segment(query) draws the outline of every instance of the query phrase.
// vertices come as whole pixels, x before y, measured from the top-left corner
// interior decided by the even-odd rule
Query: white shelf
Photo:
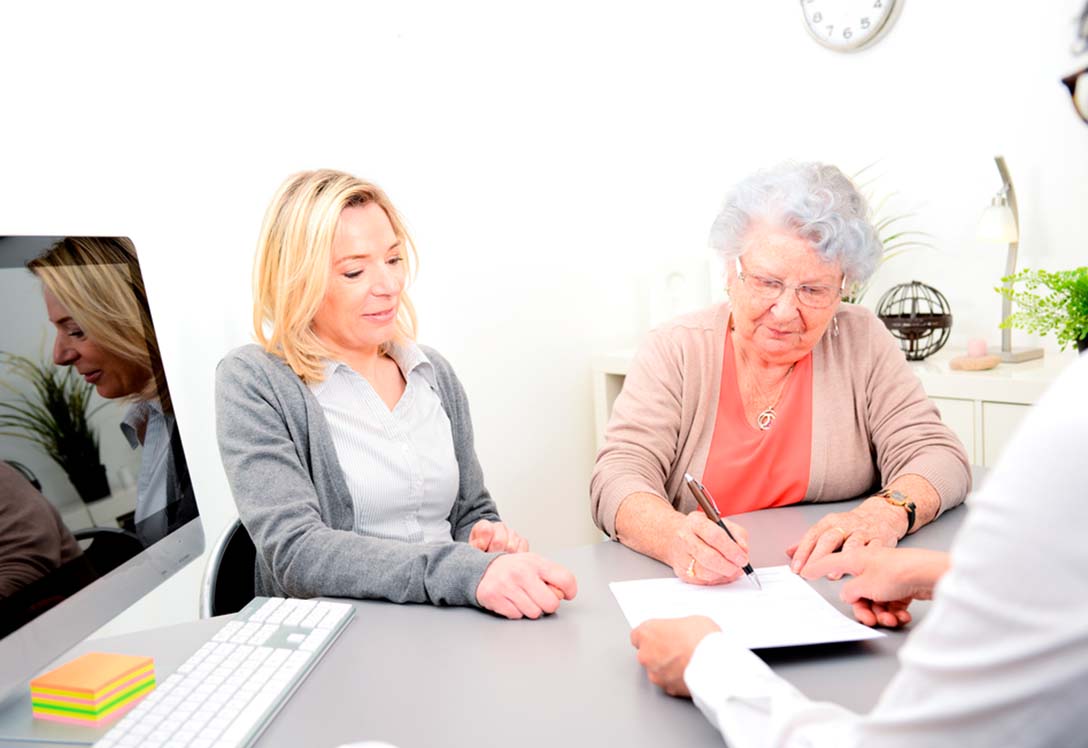
[[[1016,364],[1000,364],[994,369],[983,371],[966,371],[952,370],[949,365],[952,358],[964,355],[963,351],[941,352],[925,360],[910,364],[930,396],[981,400],[1033,405],[1061,370],[1075,359],[1075,353],[1049,354],[1040,359]]]

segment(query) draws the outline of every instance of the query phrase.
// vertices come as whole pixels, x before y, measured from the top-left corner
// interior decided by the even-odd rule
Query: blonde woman
[[[119,427],[133,450],[142,446],[135,511],[136,533],[145,543],[152,543],[195,516],[197,512],[167,388],[136,253],[131,241],[125,238],[65,237],[26,266],[40,280],[48,316],[56,331],[52,357],[56,364],[74,367],[106,399],[119,399],[131,402]]]
[[[482,607],[509,618],[539,618],[575,595],[576,581],[566,569],[528,551],[528,542],[500,521],[475,454],[467,398],[450,365],[435,351],[415,344],[416,315],[405,291],[415,250],[398,212],[379,187],[338,171],[320,170],[293,175],[279,188],[265,216],[254,266],[254,330],[258,344],[237,349],[224,359],[217,371],[217,427],[220,450],[241,519],[257,547],[257,593],[297,597],[332,596]]]

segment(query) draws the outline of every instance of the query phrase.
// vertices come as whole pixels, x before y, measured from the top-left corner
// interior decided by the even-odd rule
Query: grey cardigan
[[[476,587],[495,554],[484,553],[466,544],[472,526],[481,519],[498,520],[496,508],[485,486],[473,443],[473,434],[466,394],[448,362],[431,348],[423,349],[434,366],[441,402],[450,419],[460,478],[459,492],[448,517],[454,542],[421,544],[371,537],[355,532],[353,507],[323,410],[311,391],[283,360],[254,344],[231,351],[219,364],[216,374],[216,421],[220,453],[241,520],[258,549],[255,576],[257,594],[296,597],[329,596],[454,605],[478,605]]]

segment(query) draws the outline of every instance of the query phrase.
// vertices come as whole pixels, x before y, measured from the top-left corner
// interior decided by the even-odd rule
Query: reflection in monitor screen
[[[98,590],[100,580],[138,564],[143,554],[198,516],[197,509],[135,248],[127,238],[77,237],[0,237],[0,305],[5,323],[0,330],[0,637],[7,637],[86,588]],[[160,569],[137,597],[174,570]],[[98,596],[99,608],[107,604],[107,597]],[[191,559],[191,548],[180,555]]]

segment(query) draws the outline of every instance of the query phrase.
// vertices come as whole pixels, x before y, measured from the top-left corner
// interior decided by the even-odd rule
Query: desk
[[[269,746],[329,746],[366,739],[387,741],[403,748],[449,745],[484,746],[508,742],[524,746],[591,745],[652,746],[721,746],[721,738],[690,701],[671,698],[649,684],[628,641],[629,628],[607,585],[611,581],[671,575],[669,568],[611,541],[548,554],[574,571],[580,587],[576,601],[564,603],[557,615],[536,621],[506,621],[474,609],[354,601],[358,615],[269,726],[258,744]],[[906,634],[893,630],[886,638],[866,642],[775,650],[764,654],[775,670],[812,698],[832,700],[856,710],[869,711],[896,669],[895,654]],[[153,655],[163,678],[229,619],[224,617],[80,644],[71,654],[94,650]],[[824,513],[854,507],[856,501],[777,508],[735,517],[750,530],[752,563],[758,567],[784,563],[784,548]],[[907,539],[903,545],[947,549],[967,512],[959,507]],[[816,589],[849,616],[849,609],[837,600],[838,583],[818,580]],[[916,620],[924,616],[926,602],[911,606]],[[0,728],[13,724],[6,714]]]

